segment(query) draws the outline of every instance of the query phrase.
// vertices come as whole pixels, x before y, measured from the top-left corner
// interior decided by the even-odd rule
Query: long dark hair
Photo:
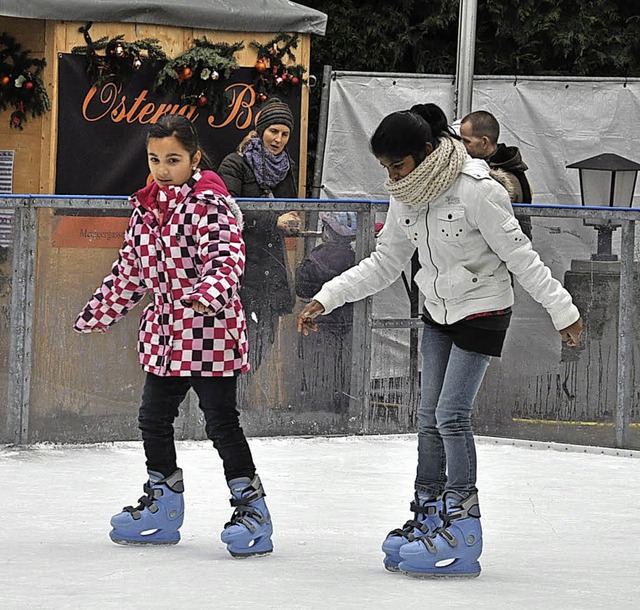
[[[182,115],[178,114],[165,114],[154,124],[152,124],[148,131],[146,141],[152,138],[158,138],[175,137],[178,141],[188,152],[191,159],[199,150],[202,156],[199,166],[203,169],[214,169],[211,160],[201,147],[197,131],[189,119]]]
[[[434,149],[437,144],[430,126],[421,116],[410,111],[398,111],[388,115],[381,121],[370,140],[370,148],[375,157],[387,156],[392,159],[399,159],[411,155],[418,165],[426,158],[426,144],[431,143]]]
[[[439,139],[444,134],[459,140],[458,136],[449,125],[446,116],[441,108],[437,105],[433,103],[426,103],[424,104],[417,104],[411,107],[410,111],[422,117],[430,126],[435,137]]]

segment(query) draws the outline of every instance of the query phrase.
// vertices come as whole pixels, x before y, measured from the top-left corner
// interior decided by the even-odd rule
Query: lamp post
[[[635,221],[601,218],[584,218],[585,225],[594,227],[598,232],[597,253],[591,255],[591,261],[572,260],[570,270],[565,273],[564,282],[583,318],[589,339],[581,343],[580,348],[586,351],[589,366],[601,371],[600,375],[585,375],[581,381],[588,411],[595,416],[594,421],[601,421],[605,415],[613,413],[616,447],[627,447],[629,442],[629,426],[634,394],[632,368],[634,350],[638,343],[640,334],[633,322],[635,303],[640,301],[638,291],[634,286],[634,277],[637,273],[634,257]],[[627,208],[632,206],[639,164],[615,154],[605,153],[566,166],[580,170],[581,205],[614,208]],[[621,262],[612,252],[612,233],[622,225]],[[611,353],[617,353],[617,358],[611,359]]]
[[[604,153],[594,157],[567,165],[566,168],[575,168],[579,170],[581,201],[583,206],[631,207],[632,205],[638,170],[640,170],[640,164],[613,153]],[[610,220],[584,219],[584,225],[592,226],[598,231],[597,254],[592,254],[591,259],[595,261],[617,261],[618,257],[612,253],[612,233],[621,224]]]

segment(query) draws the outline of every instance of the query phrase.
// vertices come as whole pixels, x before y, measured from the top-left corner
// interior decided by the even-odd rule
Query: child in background
[[[211,165],[199,145],[197,133],[191,122],[182,115],[166,115],[150,128],[147,138],[147,157],[153,182],[131,197],[133,211],[118,260],[76,320],[74,329],[80,333],[105,332],[149,292],[153,300],[142,312],[138,345],[141,365],[147,373],[138,418],[145,452],[148,479],[137,507],[128,506],[111,519],[111,539],[118,544],[177,544],[184,515],[183,472],[177,465],[173,425],[180,405],[191,387],[196,392],[206,423],[206,432],[223,461],[224,471],[235,509],[221,536],[232,556],[261,555],[272,551],[272,524],[250,449],[239,421],[236,397],[237,376],[248,370],[245,316],[238,293],[245,266],[245,248],[242,236],[242,214],[218,175],[208,169]]]
[[[326,282],[353,266],[355,262],[355,253],[352,246],[356,236],[357,222],[357,216],[355,212],[322,212],[318,215],[322,223],[322,243],[309,252],[300,263],[295,272],[295,285],[296,295],[308,302],[322,287]],[[323,329],[339,334],[349,332],[351,327],[353,307],[350,303],[329,314],[317,320]]]

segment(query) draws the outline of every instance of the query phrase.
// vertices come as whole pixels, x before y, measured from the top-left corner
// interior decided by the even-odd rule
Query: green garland
[[[201,107],[211,107],[214,114],[227,114],[226,80],[240,67],[234,55],[245,47],[243,43],[212,43],[205,38],[195,40],[192,48],[165,64],[158,73],[154,85],[154,91],[176,93],[184,103]],[[15,108],[10,117],[10,127],[21,129],[27,115],[38,116],[50,109],[50,101],[40,75],[46,64],[45,59],[32,59],[9,34],[3,33],[0,37],[0,112],[10,106]],[[86,45],[73,47],[72,53],[87,55],[87,73],[91,82],[96,85],[108,80],[122,83],[136,72],[145,60],[166,60],[167,56],[162,50],[157,39],[147,39],[127,43],[123,34],[112,38],[103,37],[94,42],[89,35],[91,22],[78,30],[84,34]],[[298,45],[298,35],[280,34],[266,44],[250,43],[257,50],[254,89],[259,100],[265,102],[269,94],[276,92],[287,94],[300,88],[307,81],[302,77],[307,70],[297,63],[293,51]]]
[[[89,35],[89,30],[92,24],[90,22],[78,30],[84,34],[86,45],[73,47],[71,53],[86,55],[87,61],[86,71],[92,84],[99,85],[108,80],[122,83],[129,79],[142,65],[144,60],[166,60],[166,55],[159,45],[158,39],[144,39],[132,42],[124,41],[124,34],[111,38],[105,36],[94,42]]]
[[[251,46],[257,50],[257,60],[255,66],[255,77],[253,86],[259,100],[263,102],[274,92],[280,92],[285,95],[289,94],[299,89],[307,81],[303,77],[306,70],[301,64],[295,64],[296,58],[291,49],[297,49],[299,40],[297,34],[289,35],[284,33],[279,35],[264,45],[252,41]],[[289,65],[284,64],[285,58],[289,61]]]
[[[23,51],[20,44],[7,33],[1,33],[0,38],[0,112],[10,108],[15,108],[10,117],[10,127],[22,130],[22,123],[27,120],[28,113],[33,117],[40,116],[50,109],[50,101],[41,77],[42,72],[47,62],[43,59],[37,59],[29,57],[30,51]]]
[[[212,43],[205,38],[201,39],[195,39],[193,47],[174,59],[168,62],[159,72],[154,83],[154,90],[162,92],[174,92],[178,94],[181,100],[188,104],[203,107],[211,107],[214,114],[224,115],[229,111],[225,92],[227,79],[239,66],[234,54],[244,48],[244,44],[240,42],[232,44],[224,43]]]

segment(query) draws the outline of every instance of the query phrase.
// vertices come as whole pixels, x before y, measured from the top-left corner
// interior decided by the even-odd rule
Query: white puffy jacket
[[[423,206],[407,206],[391,197],[385,226],[379,235],[376,249],[369,257],[324,285],[314,298],[324,306],[326,314],[347,302],[353,302],[376,293],[390,285],[397,279],[417,247],[421,268],[415,276],[415,282],[425,297],[425,306],[434,320],[442,324],[451,324],[472,314],[503,309],[513,305],[514,298],[509,271],[513,274],[526,291],[548,311],[557,330],[564,329],[578,320],[579,313],[566,289],[552,275],[521,230],[514,216],[509,196],[503,186],[491,178],[487,164],[481,160],[468,158],[461,173],[450,188],[430,203]]]

